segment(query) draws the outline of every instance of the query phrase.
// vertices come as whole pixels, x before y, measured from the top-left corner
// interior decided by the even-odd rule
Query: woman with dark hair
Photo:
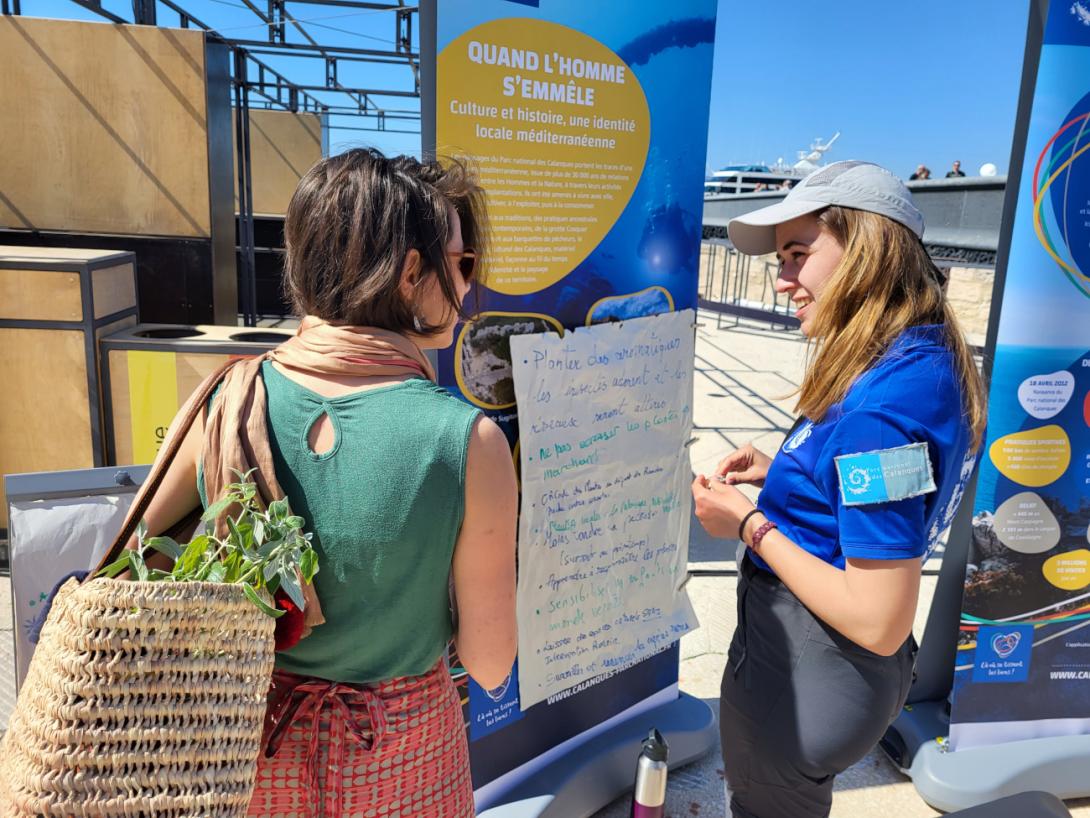
[[[799,393],[799,418],[773,459],[748,445],[722,459],[714,476],[698,476],[692,485],[697,517],[712,536],[741,539],[748,547],[739,569],[738,620],[722,682],[720,730],[733,818],[817,818],[830,812],[834,777],[871,750],[903,705],[912,680],[915,646],[911,636],[923,560],[953,518],[973,468],[985,425],[985,395],[975,364],[943,289],[942,277],[922,245],[923,219],[902,182],[876,164],[837,162],[810,174],[779,203],[731,221],[727,231],[736,248],[751,255],[775,252],[782,265],[776,288],[794,303],[803,334],[816,342]],[[734,484],[761,486],[756,506]]]
[[[486,689],[501,685],[515,657],[515,561],[516,479],[508,442],[494,422],[436,385],[426,350],[449,347],[467,293],[481,274],[489,237],[483,191],[466,165],[384,157],[374,150],[353,150],[318,162],[301,180],[286,213],[285,288],[302,322],[297,335],[262,358],[240,362],[229,371],[203,419],[193,426],[146,517],[151,531],[165,530],[199,501],[205,502],[252,465],[262,498],[287,497],[293,513],[304,518],[320,560],[315,588],[325,621],[295,645],[279,645],[251,814],[255,816],[472,816],[473,801],[462,707],[443,657],[452,637],[464,667]],[[451,594],[457,599],[457,618],[452,617]]]

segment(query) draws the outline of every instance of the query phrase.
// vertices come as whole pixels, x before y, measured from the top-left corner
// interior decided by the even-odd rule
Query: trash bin
[[[0,474],[92,467],[106,465],[96,346],[99,337],[137,323],[137,299],[133,253],[110,250],[0,246],[0,346],[4,351],[0,363]],[[7,510],[0,494],[0,528],[7,528]]]
[[[146,464],[153,460],[177,410],[200,381],[228,359],[262,354],[293,335],[295,330],[204,325],[166,325],[140,324],[103,338],[101,345],[108,463],[113,464]]]

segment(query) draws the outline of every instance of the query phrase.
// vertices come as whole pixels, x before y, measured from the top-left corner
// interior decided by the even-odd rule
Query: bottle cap
[[[657,729],[652,728],[647,738],[643,741],[642,748],[642,754],[650,759],[654,761],[663,762],[667,761],[668,751],[668,744],[664,738]]]

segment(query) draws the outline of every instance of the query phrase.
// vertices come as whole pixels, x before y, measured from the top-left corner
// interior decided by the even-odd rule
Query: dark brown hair
[[[319,161],[302,178],[288,206],[285,223],[285,293],[298,315],[314,315],[331,323],[378,327],[396,332],[437,333],[443,325],[414,324],[415,302],[404,299],[399,288],[406,255],[415,248],[421,256],[419,283],[434,275],[447,304],[459,317],[468,318],[460,306],[450,274],[457,275],[457,260],[446,256],[446,245],[452,238],[451,208],[458,214],[465,248],[474,250],[478,260],[476,280],[481,283],[489,236],[484,193],[471,166],[460,160],[422,162],[407,156],[388,158],[375,149],[354,149]]]

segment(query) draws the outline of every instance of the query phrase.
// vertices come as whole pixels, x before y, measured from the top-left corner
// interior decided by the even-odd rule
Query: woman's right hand
[[[724,478],[723,482],[733,485],[742,484],[752,485],[759,488],[763,486],[772,460],[769,456],[758,450],[751,443],[746,445],[728,455],[720,461],[715,471],[715,476]]]

